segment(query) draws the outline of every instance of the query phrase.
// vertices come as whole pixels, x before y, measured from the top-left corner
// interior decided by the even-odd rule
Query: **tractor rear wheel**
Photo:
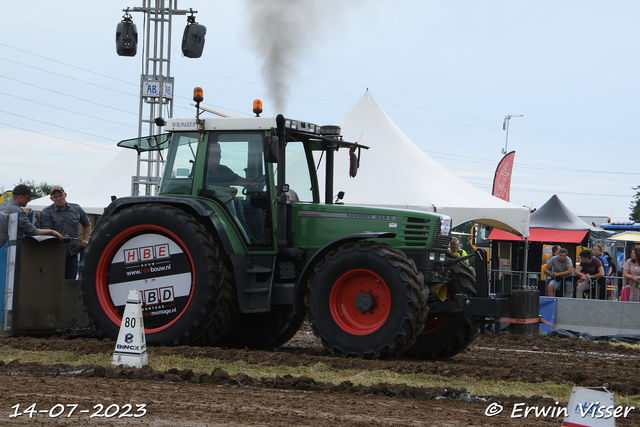
[[[465,350],[475,338],[479,331],[479,327],[470,316],[466,316],[461,312],[426,317],[424,330],[418,335],[415,343],[403,355],[420,359],[444,359],[449,358]],[[451,265],[450,281],[447,285],[447,299],[453,299],[454,295],[462,293],[470,297],[476,296],[475,277],[468,266],[457,263]]]
[[[289,307],[272,307],[271,312],[259,313],[242,313],[236,302],[229,316],[232,320],[225,332],[221,334],[219,328],[212,328],[217,334],[213,335],[208,331],[198,340],[197,345],[237,348],[246,348],[258,349],[279,347],[293,337],[303,324],[304,316],[302,318]],[[233,270],[230,264],[225,266],[226,276],[231,278],[224,282],[234,284]],[[235,302],[236,288],[232,284],[230,288],[224,287],[223,298],[228,294],[233,295]]]
[[[223,280],[221,289],[222,293],[219,302],[219,311],[211,324],[207,329],[193,344],[199,346],[217,346],[222,337],[238,322],[242,314],[238,306],[236,284],[230,258],[226,253],[222,244],[218,240],[216,246],[220,255],[223,266],[222,270]]]
[[[194,217],[177,208],[160,204],[140,204],[123,210],[100,222],[92,234],[91,242],[85,251],[85,258],[82,265],[81,284],[85,308],[96,327],[99,336],[117,339],[129,289],[140,289],[143,299],[143,315],[147,345],[189,345],[214,323],[220,328],[225,328],[228,320],[224,318],[226,310],[220,308],[221,304],[230,303],[221,299],[224,278],[223,260],[211,235]]]
[[[345,356],[355,356],[363,358],[383,358],[403,351],[411,345],[422,328],[427,311],[426,298],[429,290],[423,288],[423,280],[413,261],[400,251],[387,245],[373,242],[358,242],[346,244],[331,252],[317,265],[309,281],[306,301],[308,317],[316,334],[328,349]]]

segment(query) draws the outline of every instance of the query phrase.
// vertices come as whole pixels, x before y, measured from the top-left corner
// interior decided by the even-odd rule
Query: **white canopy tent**
[[[344,204],[363,205],[416,210],[440,213],[452,217],[453,225],[473,221],[508,231],[525,237],[529,235],[529,209],[499,199],[474,187],[441,166],[417,146],[398,128],[381,108],[368,91],[338,122],[345,140],[369,146],[371,150],[362,150],[361,166],[355,179],[349,177],[349,156],[344,152],[337,153],[335,161],[334,193],[345,191]],[[318,173],[323,176],[325,167],[319,167]]]
[[[106,207],[111,203],[111,196],[122,197],[131,195],[132,176],[136,173],[136,151],[129,149],[123,149],[94,174],[73,184],[59,183],[53,183],[63,187],[68,196],[67,201],[78,204],[89,214],[96,214],[101,215]],[[53,204],[48,195],[32,201],[27,206],[35,211],[40,211],[45,207]]]

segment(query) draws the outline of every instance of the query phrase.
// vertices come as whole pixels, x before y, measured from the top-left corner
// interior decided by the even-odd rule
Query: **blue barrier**
[[[555,325],[556,310],[557,304],[557,298],[540,298],[540,315],[547,321]],[[544,323],[540,323],[540,328],[552,333],[554,329],[550,326]]]

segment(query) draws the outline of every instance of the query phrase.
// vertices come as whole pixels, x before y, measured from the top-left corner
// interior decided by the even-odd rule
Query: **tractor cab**
[[[285,118],[281,115],[275,118],[200,117],[201,108],[197,101],[197,117],[193,119],[169,119],[166,124],[167,134],[138,138],[122,141],[117,145],[139,151],[166,151],[166,161],[158,193],[161,196],[196,197],[211,200],[224,210],[233,221],[239,235],[249,249],[267,250],[272,248],[279,237],[281,247],[286,236],[273,231],[287,224],[287,205],[293,203],[320,203],[321,198],[316,171],[316,160],[324,158],[326,176],[324,200],[326,204],[332,204],[337,197],[333,193],[333,153],[341,148],[350,149],[352,161],[350,173],[356,176],[359,159],[355,152],[369,147],[343,141],[338,126],[323,126]],[[216,112],[204,106],[201,110]]]

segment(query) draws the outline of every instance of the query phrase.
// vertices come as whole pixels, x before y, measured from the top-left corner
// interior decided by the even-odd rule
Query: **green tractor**
[[[100,337],[117,338],[129,289],[141,290],[147,344],[159,346],[198,345],[258,348],[273,348],[288,342],[307,319],[327,349],[342,355],[366,358],[382,358],[400,354],[421,358],[447,358],[465,349],[475,337],[480,325],[465,307],[476,295],[475,273],[449,250],[451,218],[425,212],[344,205],[333,190],[334,156],[341,149],[349,150],[351,176],[357,174],[361,151],[369,147],[342,140],[340,128],[277,117],[265,118],[200,117],[202,96],[195,96],[197,115],[191,119],[169,119],[165,126],[166,134],[122,141],[117,145],[141,151],[166,150],[165,167],[157,196],[122,197],[112,201],[95,227],[82,265],[81,286],[85,308]],[[323,203],[316,170],[325,169]]]

